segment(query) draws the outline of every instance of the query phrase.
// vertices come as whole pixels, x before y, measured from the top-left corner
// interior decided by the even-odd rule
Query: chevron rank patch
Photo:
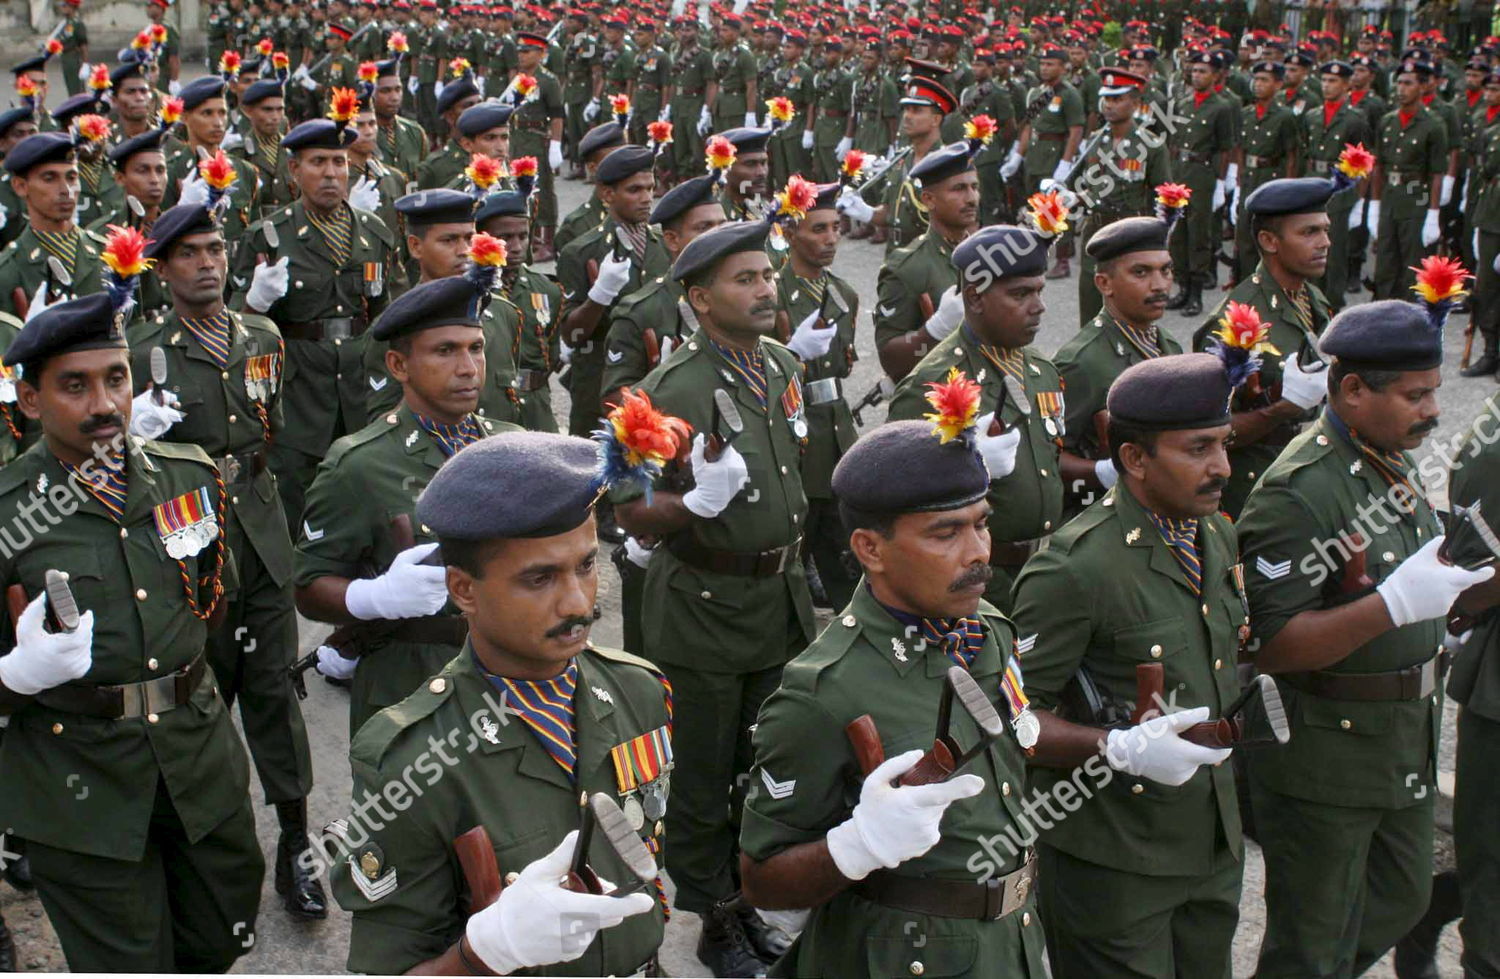
[[[1256,556],[1256,570],[1267,579],[1276,580],[1288,576],[1291,571],[1292,563],[1289,559],[1285,561],[1272,563],[1262,556]]]
[[[783,800],[788,798],[793,794],[796,784],[796,779],[780,782],[776,781],[766,768],[761,768],[761,778],[772,799],[777,800]]]
[[[372,843],[361,848],[356,855],[351,855],[349,862],[351,878],[363,896],[372,903],[377,902],[395,891],[397,887],[397,876],[395,868],[386,865],[379,847]]]
[[[1034,633],[1028,636],[1020,637],[1016,640],[1015,652],[1019,656],[1024,656],[1032,651],[1038,638],[1038,634]]]

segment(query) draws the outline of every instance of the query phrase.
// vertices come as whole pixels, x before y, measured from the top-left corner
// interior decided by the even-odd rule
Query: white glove
[[[870,158],[866,161],[865,176],[867,180],[872,180],[878,177],[886,171],[891,165],[891,161],[886,155],[878,155]]]
[[[744,126],[748,128],[758,128],[758,123],[757,114],[752,111],[747,111],[744,120]]]
[[[638,567],[644,569],[649,565],[653,552],[652,550],[644,547],[632,536],[627,536],[624,542],[625,554],[627,560]]]
[[[1327,397],[1327,376],[1326,367],[1307,371],[1302,368],[1295,353],[1286,358],[1282,363],[1282,381],[1281,398],[1304,410],[1313,409]]]
[[[699,135],[704,136],[708,135],[713,128],[712,114],[706,105],[701,108],[697,128]]]
[[[799,323],[787,342],[787,346],[803,363],[826,355],[837,332],[837,323],[830,323],[822,328],[818,328],[819,311],[815,310]]]
[[[195,166],[182,180],[178,201],[178,205],[189,206],[195,206],[207,204],[210,189]]]
[[[8,222],[8,208],[0,201],[0,229],[4,228]]]
[[[246,296],[246,303],[255,312],[264,313],[287,293],[289,284],[288,256],[282,256],[276,263],[269,265],[262,261],[255,266],[251,283]]]
[[[583,113],[583,117],[586,122],[591,122],[597,117],[600,110],[598,99],[591,99],[585,106]]]
[[[940,822],[949,805],[957,800],[975,796],[984,789],[984,780],[976,774],[962,774],[943,782],[917,786],[891,786],[893,781],[916,765],[925,752],[917,748],[885,761],[864,778],[859,801],[848,819],[827,832],[826,839],[830,855],[841,874],[851,880],[861,880],[878,868],[892,869],[929,851],[941,839]]]
[[[571,961],[583,955],[600,931],[619,925],[625,918],[651,911],[656,903],[652,893],[635,893],[621,897],[576,893],[561,887],[568,873],[577,835],[576,830],[569,832],[552,852],[526,866],[515,881],[504,888],[495,903],[469,917],[464,933],[475,954],[496,974],[505,975],[524,969]]]
[[[337,680],[347,680],[352,678],[358,665],[358,658],[347,658],[331,647],[320,645],[317,650],[316,671],[322,675]]]
[[[1017,146],[1013,144],[1000,168],[1000,175],[1003,180],[1010,180],[1019,170],[1023,162],[1023,158]]]
[[[1229,199],[1233,199],[1238,189],[1238,164],[1231,162],[1226,165],[1225,175],[1223,180],[1229,193]]]
[[[861,198],[854,188],[845,186],[835,204],[836,211],[852,220],[866,223],[872,221],[875,215],[875,209]]]
[[[1380,208],[1381,204],[1380,200],[1370,199],[1366,205],[1367,229],[1372,242],[1376,240],[1380,223]]]
[[[0,683],[17,694],[31,696],[84,676],[92,666],[93,610],[87,610],[81,614],[78,628],[73,633],[49,633],[44,628],[44,595],[40,594],[28,604],[16,623],[16,644],[8,654],[0,657]]]
[[[1472,255],[1476,266],[1479,261],[1480,255],[1480,236],[1479,229],[1475,228],[1472,235],[1471,242]],[[0,228],[3,228],[3,221],[0,221]],[[0,205],[0,209],[3,209],[3,205]]]
[[[418,94],[420,87],[420,83],[418,79],[414,74],[409,79],[407,87],[408,92],[413,95]]]
[[[163,404],[157,404],[152,387],[133,397],[131,413],[128,429],[131,434],[147,439],[158,439],[176,423],[185,419],[185,413],[178,408],[178,398],[171,391],[163,391]]]
[[[670,121],[671,117],[671,106],[669,102],[663,106],[660,111],[658,117],[658,121]]]
[[[318,91],[319,83],[310,76],[305,76],[297,83],[307,91],[312,92]]]
[[[1376,588],[1385,603],[1394,625],[1398,627],[1445,616],[1461,592],[1492,577],[1495,570],[1492,566],[1472,571],[1439,560],[1437,553],[1445,537],[1439,536],[1429,541],[1419,550],[1401,562]]]
[[[1450,203],[1455,184],[1455,177],[1451,175],[1445,175],[1441,178],[1440,197],[1439,207],[1445,207]]]
[[[928,319],[924,327],[927,333],[937,340],[941,341],[950,335],[964,320],[964,302],[956,286],[950,286],[942,294],[937,308],[932,317]]]
[[[978,419],[976,423],[976,448],[986,464],[991,481],[1002,479],[1011,474],[1014,470],[1021,434],[1019,426],[1013,427],[997,436],[989,436],[988,431],[995,417],[994,412],[990,412]]]
[[[1237,228],[1237,204],[1231,203],[1228,208],[1227,213],[1228,222],[1231,228]],[[1235,194],[1239,193],[1236,188]]]
[[[1421,240],[1424,247],[1430,247],[1438,241],[1441,235],[1439,223],[1439,210],[1434,208],[1426,211],[1421,231]]]
[[[310,74],[307,66],[304,64],[298,66],[291,76],[292,80],[300,81],[309,78]]]
[[[1107,737],[1104,755],[1108,764],[1116,770],[1171,786],[1180,786],[1189,780],[1201,766],[1218,764],[1229,757],[1231,749],[1214,749],[1198,745],[1180,738],[1179,733],[1192,725],[1209,720],[1209,707],[1202,706],[1154,717],[1130,728],[1110,731]]]
[[[350,614],[361,620],[411,618],[435,614],[442,609],[447,600],[446,571],[444,567],[418,564],[438,547],[437,543],[427,543],[408,548],[399,553],[385,573],[373,579],[353,579],[345,593],[345,604]]]
[[[476,74],[472,79],[475,86],[481,96],[483,96],[485,91],[485,76],[481,74]]]
[[[1107,458],[1096,461],[1094,465],[1094,472],[1096,478],[1104,489],[1108,489],[1114,486],[1118,479],[1117,471],[1112,459]]]
[[[559,363],[563,366],[568,366],[571,362],[574,350],[565,340],[559,337]]]
[[[1500,252],[1497,252],[1496,256],[1492,263],[1492,268],[1495,272],[1500,273]]]
[[[1351,210],[1348,221],[1348,228],[1351,230],[1356,230],[1364,223],[1366,210],[1366,206],[1365,201],[1361,199],[1356,202]]]
[[[669,359],[673,350],[676,349],[676,342],[673,337],[667,336],[660,339],[659,363],[664,363]]]
[[[711,463],[705,459],[705,435],[699,432],[692,443],[691,460],[695,487],[682,496],[682,502],[689,511],[704,519],[712,519],[724,510],[738,493],[749,481],[748,468],[743,458],[732,444],[725,446],[719,458]]]
[[[30,299],[25,322],[28,322],[51,306],[63,301],[65,297],[51,303],[47,302],[48,292],[47,282],[43,281]]]
[[[801,145],[803,150],[812,150],[814,146],[814,135],[812,130],[804,129],[801,138]]]
[[[1065,182],[1072,168],[1072,161],[1060,160],[1054,169],[1051,179],[1059,185]]]
[[[244,140],[242,136],[230,129],[225,135],[221,143],[221,147],[227,151],[237,148],[243,144]]]
[[[445,83],[441,80],[436,80],[433,87],[434,97],[440,97],[445,87]]]
[[[1470,188],[1473,182],[1473,178],[1467,178],[1464,185],[1461,193],[1460,208],[1460,212],[1467,212],[1469,203]]]
[[[179,95],[182,88],[182,85],[180,81],[174,79],[170,81],[168,87],[169,95],[174,96]]]
[[[381,204],[381,195],[377,184],[368,177],[362,177],[349,189],[348,198],[348,204],[353,208],[368,211],[377,211]]]
[[[631,273],[632,263],[629,255],[617,259],[611,252],[605,256],[600,264],[596,278],[587,295],[589,300],[601,306],[610,306],[627,284]]]
[[[1211,210],[1216,211],[1223,207],[1226,200],[1226,189],[1224,181],[1221,179],[1215,181],[1211,204]]]
[[[88,81],[92,66],[86,62],[82,63],[77,74],[77,79],[84,81]]]
[[[548,150],[548,165],[554,173],[560,172],[563,164],[563,152],[561,140],[550,140]]]
[[[848,135],[839,140],[835,147],[834,154],[837,160],[841,161],[845,158],[852,147],[852,140]]]

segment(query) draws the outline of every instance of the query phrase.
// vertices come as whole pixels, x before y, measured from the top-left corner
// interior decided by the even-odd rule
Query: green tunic
[[[1053,358],[1067,395],[1063,446],[1070,452],[1086,459],[1106,458],[1098,437],[1095,415],[1106,410],[1106,397],[1110,386],[1125,369],[1144,360],[1182,352],[1181,346],[1170,333],[1158,326],[1153,331],[1156,343],[1155,349],[1132,332],[1127,332],[1109,311],[1102,311],[1060,347]]]
[[[0,302],[6,310],[19,315],[21,311],[15,303],[17,289],[23,294],[28,304],[48,275],[47,251],[30,226],[26,224],[21,234],[0,253]],[[85,295],[103,290],[102,273],[103,263],[100,258],[105,242],[103,236],[78,228],[79,237],[74,260],[69,270],[73,284],[66,290],[73,295]]]
[[[934,231],[927,231],[911,244],[895,251],[880,269],[877,278],[877,300],[873,317],[877,349],[889,341],[921,328],[926,321],[920,297],[925,296],[935,311],[945,290],[957,283],[957,272],[951,264],[952,245]]]

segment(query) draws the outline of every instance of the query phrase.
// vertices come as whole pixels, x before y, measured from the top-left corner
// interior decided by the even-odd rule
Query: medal
[[[1012,724],[1018,743],[1023,750],[1029,751],[1034,748],[1038,740],[1040,732],[1040,724],[1035,715],[1029,708],[1024,708],[1012,718]]]
[[[808,431],[807,424],[803,418],[799,417],[792,420],[792,429],[795,436],[799,439],[806,438]]]
[[[1058,433],[1056,424],[1051,417],[1047,417],[1044,422],[1044,426],[1049,436],[1055,437]]]
[[[640,802],[633,794],[625,798],[621,808],[625,817],[632,830],[639,832],[645,824],[645,816]]]
[[[1027,397],[1023,384],[1013,376],[1007,374],[1004,378],[1004,386],[1008,396],[1024,416],[1030,417],[1032,408]]]
[[[653,822],[662,818],[665,814],[668,789],[667,777],[665,774],[660,778],[641,787],[645,814]]]

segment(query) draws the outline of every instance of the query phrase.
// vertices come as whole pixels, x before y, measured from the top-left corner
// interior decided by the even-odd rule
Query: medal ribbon
[[[1001,691],[1010,709],[1010,716],[1013,720],[1029,709],[1029,700],[1024,691],[1019,655],[1013,652],[1008,661],[1000,681]]]

